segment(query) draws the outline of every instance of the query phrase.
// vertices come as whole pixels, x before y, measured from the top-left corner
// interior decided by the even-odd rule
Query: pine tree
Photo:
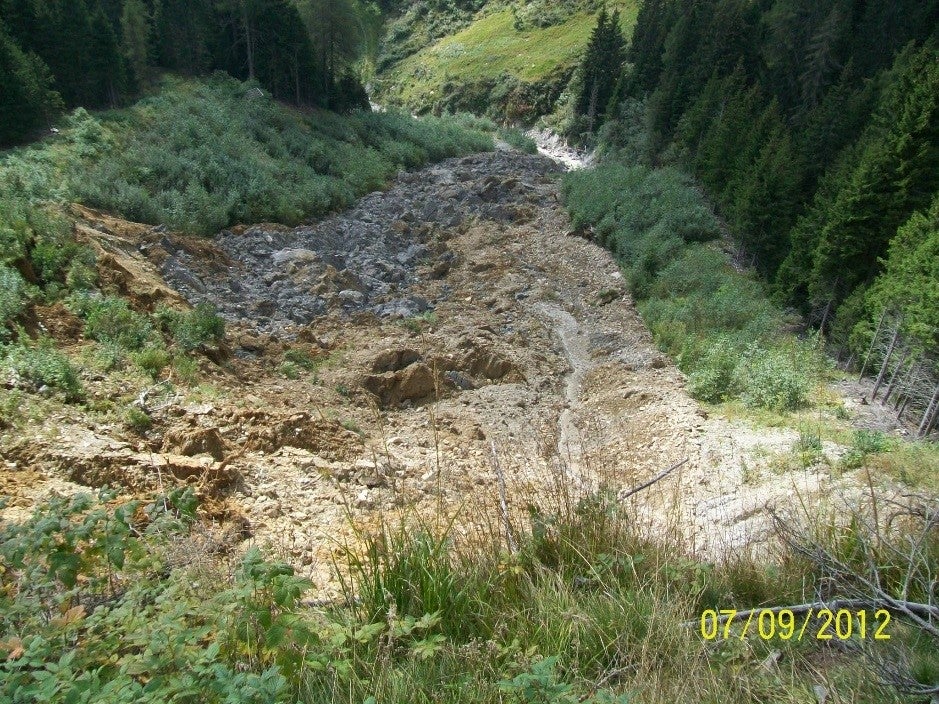
[[[933,352],[939,349],[939,192],[928,210],[915,213],[899,230],[890,245],[883,272],[868,292],[865,301],[869,318],[873,318],[886,308],[896,310],[902,314],[904,330],[924,351]]]
[[[151,19],[142,0],[125,0],[120,20],[121,34],[121,51],[133,75],[135,82],[139,84],[146,80],[151,60]]]
[[[826,207],[828,215],[821,232],[814,258],[809,291],[814,300],[843,300],[844,295],[836,289],[836,282],[849,291],[858,285],[872,280],[879,270],[878,257],[885,255],[890,240],[899,227],[915,210],[925,207],[929,199],[939,186],[939,51],[928,48],[918,51],[908,51],[898,59],[894,80],[879,106],[877,120],[868,132],[859,161],[831,202]]]
[[[161,0],[154,4],[153,17],[157,64],[166,69],[189,75],[199,75],[224,64],[219,58],[222,53],[218,37],[221,23],[211,0]]]
[[[53,79],[48,68],[37,55],[24,53],[7,34],[0,23],[0,145],[11,144],[25,137],[48,121],[61,107],[61,99],[52,89]]]
[[[352,0],[299,0],[298,4],[301,16],[310,35],[316,54],[316,63],[319,76],[319,94],[325,97],[326,106],[330,107],[337,97],[335,86],[359,55],[364,45],[365,34],[356,3]]]
[[[121,54],[117,36],[102,6],[96,2],[90,20],[91,37],[87,49],[87,63],[89,71],[89,97],[82,103],[94,106],[116,106],[121,95],[127,87],[127,76],[125,64]]]
[[[640,7],[629,50],[628,58],[633,65],[629,91],[634,95],[640,95],[654,89],[663,69],[663,55],[666,38],[674,21],[675,3],[671,0],[644,0]]]
[[[597,118],[602,116],[610,103],[620,77],[625,57],[625,43],[620,26],[620,18],[618,10],[609,16],[603,7],[600,13],[581,65],[582,84],[576,105],[576,110],[578,114],[587,116],[591,132],[597,125]]]

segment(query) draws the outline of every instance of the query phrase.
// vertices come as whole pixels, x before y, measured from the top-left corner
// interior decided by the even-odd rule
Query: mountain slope
[[[416,112],[467,111],[507,120],[530,120],[553,111],[564,90],[569,84],[596,22],[597,7],[592,3],[568,2],[529,7],[486,5],[468,27],[456,22],[458,30],[399,60],[383,65],[373,84],[378,101],[403,106]],[[633,0],[610,3],[608,10],[620,9],[623,32],[630,33],[637,14],[637,3]],[[398,37],[393,22],[386,40],[385,53],[395,55],[394,44],[408,39]]]

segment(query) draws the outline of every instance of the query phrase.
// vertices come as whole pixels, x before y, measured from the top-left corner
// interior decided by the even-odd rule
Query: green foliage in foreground
[[[11,320],[22,312],[25,306],[26,298],[25,291],[26,285],[18,271],[0,263],[0,326],[4,326]],[[0,340],[6,329],[5,327],[0,327]]]
[[[593,227],[596,239],[616,253],[641,312],[660,347],[676,358],[681,368],[690,375],[690,389],[697,398],[714,403],[739,396],[751,405],[781,411],[792,410],[807,403],[813,371],[821,365],[812,348],[783,340],[779,332],[786,321],[781,311],[772,305],[761,283],[731,267],[726,255],[709,242],[721,237],[717,219],[689,178],[673,168],[655,169],[644,166],[626,167],[615,162],[566,175],[562,192],[576,227]]]
[[[857,702],[908,702],[871,681],[868,665],[856,656],[827,652],[823,665],[813,642],[732,638],[711,643],[701,639],[697,623],[702,609],[738,608],[800,602],[823,576],[792,555],[770,564],[736,556],[719,565],[690,559],[666,538],[643,539],[621,503],[602,490],[546,512],[533,507],[514,554],[503,552],[496,536],[485,536],[477,547],[456,549],[452,534],[400,527],[362,537],[362,545],[349,553],[347,597],[361,604],[310,609],[301,601],[312,585],[283,563],[267,561],[255,547],[227,566],[200,552],[192,494],[180,490],[151,502],[119,503],[112,494],[54,499],[23,523],[0,526],[0,699],[12,702],[193,702],[237,704],[256,702],[390,702],[598,704],[735,701],[740,703],[809,701],[822,666],[826,685]],[[854,527],[817,531],[826,546],[852,569],[872,543]],[[924,684],[936,673],[936,657],[897,621],[891,630],[895,642],[911,643],[910,662]],[[915,556],[911,598],[922,599],[921,582],[938,546],[930,539]],[[905,575],[889,566],[882,568],[883,583],[892,590]],[[781,651],[786,667],[760,667],[773,650]]]

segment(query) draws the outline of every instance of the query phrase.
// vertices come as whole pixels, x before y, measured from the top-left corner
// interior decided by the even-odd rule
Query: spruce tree
[[[581,66],[582,83],[576,106],[576,113],[587,116],[591,132],[597,125],[597,120],[606,112],[620,77],[625,57],[625,42],[620,27],[620,18],[618,10],[610,16],[603,7],[600,13],[586,50]]]
[[[138,85],[145,82],[151,61],[151,19],[147,9],[142,0],[125,0],[120,18],[121,36],[121,50],[135,81]]]
[[[878,257],[883,256],[897,228],[916,210],[926,206],[929,199],[939,186],[939,52],[930,47],[919,51],[910,50],[898,59],[894,80],[879,106],[877,120],[868,132],[858,164],[826,207],[828,215],[821,232],[815,253],[809,288],[813,300],[844,300],[838,285],[848,291],[872,279],[879,270]]]
[[[38,56],[24,52],[16,44],[0,23],[0,145],[7,145],[22,139],[48,122],[61,107],[61,99],[52,89],[53,79],[47,67]]]

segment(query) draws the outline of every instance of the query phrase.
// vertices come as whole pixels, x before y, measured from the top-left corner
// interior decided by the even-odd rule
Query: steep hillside
[[[464,15],[452,24],[450,33],[409,54],[398,47],[400,43],[413,40],[413,32],[405,32],[392,22],[385,40],[385,56],[374,82],[375,96],[378,101],[402,106],[417,112],[468,111],[510,121],[529,121],[553,111],[559,99],[573,77],[596,22],[599,3],[592,2],[536,3],[487,3],[467,26]],[[633,0],[607,3],[608,11],[620,10],[622,27],[628,34],[635,21],[638,4]]]

